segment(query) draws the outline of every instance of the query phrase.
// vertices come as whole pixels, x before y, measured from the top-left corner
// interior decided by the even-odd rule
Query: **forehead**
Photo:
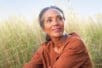
[[[58,15],[62,15],[62,14],[59,10],[52,8],[50,9],[49,9],[45,12],[43,16],[44,18],[53,17]]]

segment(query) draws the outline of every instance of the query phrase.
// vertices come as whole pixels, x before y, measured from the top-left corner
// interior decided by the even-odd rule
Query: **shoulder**
[[[52,46],[52,41],[48,41],[47,43],[46,41],[42,43],[41,46],[44,50],[46,49],[50,49]]]
[[[80,36],[78,36],[80,35],[74,32],[71,33],[68,34],[68,35],[71,41],[76,40],[81,40]]]
[[[51,41],[46,41],[48,42],[44,41],[46,42],[41,43],[41,47],[46,47],[51,44]]]
[[[68,44],[67,42],[67,48],[74,49],[79,49],[77,50],[82,49],[86,48],[85,47],[85,45],[83,41],[77,33],[74,32],[69,34],[69,38],[67,40]]]
[[[73,42],[79,42],[79,43],[83,42],[81,38],[77,33],[73,32],[74,33],[69,33],[68,36],[67,41],[75,43]]]

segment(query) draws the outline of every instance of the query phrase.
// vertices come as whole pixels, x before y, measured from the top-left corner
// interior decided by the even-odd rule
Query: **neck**
[[[55,37],[51,38],[52,42],[54,43],[54,47],[59,47],[57,48],[61,47],[61,46],[64,42],[66,38],[63,34],[61,37]]]

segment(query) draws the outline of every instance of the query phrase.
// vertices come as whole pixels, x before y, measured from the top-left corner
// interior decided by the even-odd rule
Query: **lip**
[[[57,32],[61,32],[62,30],[62,28],[55,28],[51,30],[53,30],[53,31]]]

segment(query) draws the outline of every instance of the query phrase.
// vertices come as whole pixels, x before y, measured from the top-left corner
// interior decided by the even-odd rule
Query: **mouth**
[[[54,28],[53,31],[56,32],[62,32],[62,28]]]

